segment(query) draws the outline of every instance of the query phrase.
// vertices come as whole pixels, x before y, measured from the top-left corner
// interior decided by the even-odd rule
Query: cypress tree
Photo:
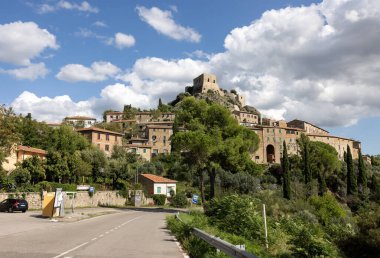
[[[283,179],[283,197],[289,199],[291,198],[290,179],[289,170],[289,160],[287,152],[287,149],[285,141],[283,143],[283,154],[282,161]]]
[[[301,139],[303,143],[303,153],[302,157],[303,161],[303,173],[305,178],[305,182],[307,190],[307,196],[308,198],[311,194],[311,184],[312,176],[310,166],[310,153],[309,139],[303,133],[301,136]]]
[[[351,152],[349,145],[347,145],[347,162],[346,160],[347,166],[347,195],[352,195],[357,193],[357,181],[356,176],[354,173],[352,157]]]
[[[367,185],[367,177],[366,170],[362,155],[361,150],[362,149],[359,149],[359,153],[358,168],[358,172],[359,172],[358,176],[358,180],[359,190],[361,194],[365,194],[366,193]]]
[[[344,157],[343,157],[345,162],[347,162],[347,153],[348,152],[344,151]]]
[[[159,99],[158,108],[162,107],[162,101],[160,97]]]

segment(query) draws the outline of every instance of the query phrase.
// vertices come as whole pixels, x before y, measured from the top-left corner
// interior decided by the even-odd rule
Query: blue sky
[[[375,1],[334,0],[314,1],[251,0],[231,1],[224,0],[202,1],[110,1],[52,0],[30,1],[15,0],[0,2],[0,103],[13,106],[16,111],[22,113],[31,112],[36,119],[50,122],[57,121],[68,115],[82,114],[100,117],[102,111],[109,108],[120,109],[124,103],[146,108],[156,107],[158,98],[168,101],[172,99],[199,74],[203,72],[215,73],[222,88],[235,89],[246,95],[248,104],[257,107],[264,115],[278,119],[303,119],[327,128],[331,133],[362,141],[363,153],[378,154],[380,143],[376,128],[380,123],[380,89],[377,84],[380,64],[380,48],[377,43],[380,39],[380,4]]]

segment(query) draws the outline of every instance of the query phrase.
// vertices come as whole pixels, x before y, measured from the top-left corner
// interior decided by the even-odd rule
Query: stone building
[[[86,137],[89,141],[92,144],[105,152],[107,156],[110,156],[113,150],[114,146],[122,146],[122,142],[123,134],[116,132],[103,129],[94,127],[91,127],[87,128],[77,129],[76,131]]]
[[[174,121],[175,117],[175,114],[171,112],[156,112],[158,113],[145,111],[143,112],[136,112],[134,113],[134,117],[127,120],[124,119],[124,113],[122,112],[117,111],[113,111],[111,112],[107,112],[106,115],[106,121],[107,123],[114,122],[131,121],[136,121],[136,123],[145,123],[155,121]]]
[[[193,80],[193,86],[187,87],[185,91],[194,95],[207,93],[211,91],[233,102],[237,100],[241,106],[234,105],[234,110],[231,110],[233,116],[240,124],[254,131],[259,137],[260,141],[258,150],[252,155],[252,159],[257,163],[263,164],[272,163],[280,163],[283,149],[283,142],[285,141],[289,155],[298,155],[299,151],[297,141],[303,133],[309,137],[311,141],[318,141],[326,143],[332,146],[336,149],[339,158],[343,159],[344,152],[347,151],[347,144],[351,149],[354,160],[358,158],[359,149],[361,148],[360,142],[342,137],[330,135],[328,131],[309,122],[297,119],[288,122],[284,120],[277,121],[263,117],[259,111],[253,107],[245,105],[245,100],[244,96],[238,94],[233,90],[229,92],[222,90],[219,86],[215,75],[205,73],[200,75]],[[175,118],[175,113],[161,113],[158,115],[151,112],[135,112],[134,120],[139,129],[139,135],[141,142],[132,140],[125,146],[130,150],[140,154],[148,159],[148,152],[153,156],[162,153],[170,153],[171,149],[171,145],[170,138],[173,133],[173,122]],[[117,122],[123,120],[123,112],[108,112],[106,115],[107,122]]]
[[[22,162],[26,159],[35,156],[39,157],[41,159],[45,159],[47,154],[47,151],[40,149],[27,146],[18,145],[14,145],[11,149],[11,153],[10,154],[5,160],[2,164],[2,166],[4,170],[9,172],[13,171],[16,167],[16,164]]]
[[[152,154],[152,145],[150,144],[148,139],[136,137],[137,138],[131,138],[128,142],[128,143],[124,145],[128,152],[134,153],[140,155],[144,160],[149,161],[151,160]]]
[[[71,125],[77,128],[87,128],[93,126],[96,122],[96,118],[84,116],[72,116],[70,117],[65,117],[63,123],[66,124]]]

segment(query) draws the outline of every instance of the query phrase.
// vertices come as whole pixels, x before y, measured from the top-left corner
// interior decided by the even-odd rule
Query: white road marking
[[[63,256],[83,246],[89,243],[87,242],[83,243],[82,244],[75,247],[62,253],[57,256],[53,257],[54,258],[58,258]]]
[[[89,243],[90,242],[86,242],[73,248],[62,253],[57,256],[53,257],[54,258],[58,258],[63,256],[83,246]],[[140,217],[137,217],[133,219],[127,221],[123,223],[123,225],[127,224],[143,216],[138,216]],[[101,238],[105,235],[102,234],[98,236],[100,237],[98,238]],[[95,241],[97,239],[96,237],[92,239],[91,240],[91,241]],[[105,234],[109,234],[110,232],[111,231],[107,231],[106,233],[105,231]],[[114,229],[110,230],[113,231],[113,230]]]

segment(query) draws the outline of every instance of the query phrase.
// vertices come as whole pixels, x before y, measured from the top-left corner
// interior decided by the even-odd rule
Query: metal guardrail
[[[234,258],[258,258],[258,257],[238,248],[234,245],[227,242],[217,237],[211,235],[197,228],[193,228],[192,233],[196,236],[202,239],[217,249]],[[178,212],[175,217],[182,222],[183,222],[179,216]]]

